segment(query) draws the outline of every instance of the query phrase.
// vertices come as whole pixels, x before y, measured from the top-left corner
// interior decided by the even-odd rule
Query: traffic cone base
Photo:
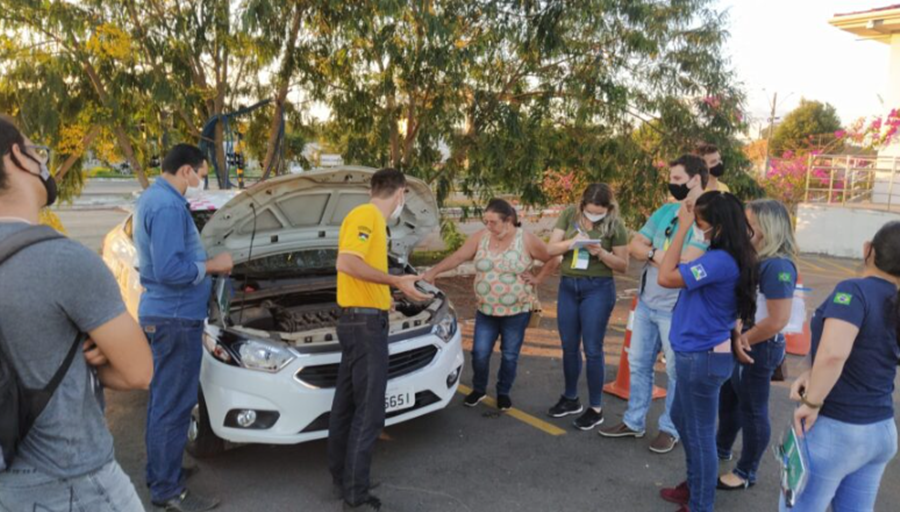
[[[630,372],[628,355],[630,351],[630,342],[631,338],[634,314],[638,300],[636,296],[633,300],[626,328],[625,336],[616,380],[605,385],[603,390],[607,393],[625,400],[629,399],[630,395]],[[665,389],[653,385],[652,399],[665,398],[667,393]]]

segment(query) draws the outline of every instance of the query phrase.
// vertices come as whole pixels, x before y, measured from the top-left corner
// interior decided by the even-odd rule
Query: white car
[[[374,169],[344,166],[271,179],[239,193],[212,193],[190,204],[201,231],[201,238],[210,256],[228,250],[236,263],[231,278],[216,279],[204,336],[205,347],[200,378],[201,392],[190,431],[188,450],[197,457],[212,456],[224,450],[225,442],[244,443],[292,444],[327,437],[328,422],[341,354],[335,327],[341,310],[336,303],[336,256],[340,223],[351,209],[368,201],[368,184]],[[426,303],[413,303],[394,290],[395,308],[390,312],[389,377],[386,398],[387,426],[445,408],[456,392],[464,361],[456,316],[451,304],[440,290],[420,283],[436,296]],[[438,224],[438,206],[426,183],[409,178],[406,205],[399,220],[390,226],[390,273],[414,273],[406,258],[414,246]],[[130,215],[104,239],[103,257],[117,277],[130,312],[136,315],[141,290]]]

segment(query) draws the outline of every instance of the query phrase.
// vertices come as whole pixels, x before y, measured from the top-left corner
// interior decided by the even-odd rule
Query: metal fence
[[[804,202],[844,205],[858,205],[880,209],[900,209],[900,157],[844,155],[810,155],[808,159]]]

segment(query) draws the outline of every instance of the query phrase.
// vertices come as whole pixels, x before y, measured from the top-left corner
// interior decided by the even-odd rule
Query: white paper
[[[572,244],[572,248],[578,248],[585,247],[589,245],[602,244],[602,239],[584,239],[582,240],[575,240]]]

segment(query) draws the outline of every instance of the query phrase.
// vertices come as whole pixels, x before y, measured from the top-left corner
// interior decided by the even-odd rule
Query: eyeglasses
[[[46,164],[50,162],[51,154],[51,150],[49,147],[40,145],[27,145],[26,148],[31,150],[40,162]]]
[[[670,222],[670,224],[665,231],[665,236],[666,238],[670,238],[673,232],[678,221],[677,217]]]

